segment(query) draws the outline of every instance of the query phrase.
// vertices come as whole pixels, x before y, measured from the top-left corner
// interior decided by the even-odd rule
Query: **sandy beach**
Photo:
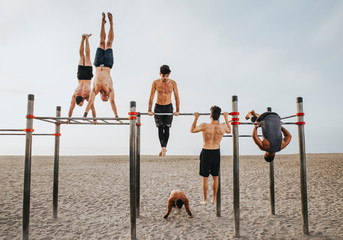
[[[62,156],[60,160],[59,191],[59,208],[57,220],[52,217],[53,156],[35,156],[32,161],[31,198],[30,239],[130,239],[129,212],[129,164],[127,156]],[[307,154],[307,170],[309,221],[310,236],[302,235],[302,226],[299,179],[299,155],[279,155],[275,160],[275,179],[276,215],[270,215],[269,196],[269,165],[264,161],[262,156],[240,156],[240,201],[241,220],[240,225],[241,239],[343,239],[343,154]],[[141,216],[137,221],[137,239],[233,239],[232,156],[222,156],[221,169],[222,203],[222,217],[216,217],[216,207],[210,203],[205,206],[200,204],[202,199],[201,178],[198,174],[199,168],[198,156],[169,156],[162,158],[151,156],[141,156]],[[24,156],[0,156],[0,239],[21,239],[22,231],[22,213]],[[195,217],[189,219],[184,209],[174,209],[167,220],[162,219],[166,209],[169,192],[174,189],[182,189],[186,194],[190,202],[190,208]],[[212,197],[211,188],[212,180],[209,180],[209,197]]]

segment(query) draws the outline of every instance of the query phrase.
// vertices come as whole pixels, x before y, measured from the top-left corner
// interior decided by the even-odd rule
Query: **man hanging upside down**
[[[167,151],[166,147],[168,142],[169,136],[169,129],[171,126],[173,118],[173,115],[178,116],[179,114],[179,104],[180,104],[178,91],[176,81],[169,79],[169,76],[171,71],[168,65],[164,65],[160,67],[160,74],[161,78],[154,81],[152,85],[149,101],[148,114],[150,116],[154,115],[156,126],[158,127],[158,131],[160,143],[162,148],[158,156],[165,156]],[[173,106],[171,102],[171,97],[173,91],[174,93],[176,108],[176,112],[173,113]],[[157,98],[153,114],[152,108],[154,97],[156,90],[157,92]],[[170,115],[158,115],[154,113],[166,113],[170,113]]]
[[[91,58],[90,60],[90,55],[89,38],[92,34],[83,34],[79,52],[80,56],[80,60],[79,62],[77,75],[78,81],[78,86],[75,91],[72,97],[71,103],[68,115],[68,117],[72,117],[73,111],[76,103],[79,107],[83,106],[84,100],[89,101],[89,99],[91,88],[91,80],[93,76]],[[93,104],[91,108],[94,119],[96,116],[94,105]],[[70,123],[69,119],[67,122]],[[86,45],[86,48],[83,46]]]
[[[92,90],[90,94],[90,99],[84,114],[84,117],[87,117],[88,112],[94,104],[95,96],[100,92],[102,101],[106,101],[110,100],[110,103],[115,116],[118,117],[117,111],[115,103],[114,96],[113,82],[110,73],[112,67],[114,62],[113,54],[112,45],[114,38],[112,13],[107,13],[110,25],[110,28],[108,36],[107,43],[105,42],[106,38],[105,27],[106,20],[105,19],[105,13],[102,13],[102,19],[100,39],[100,45],[96,52],[94,63],[96,70],[96,74]]]
[[[191,133],[197,133],[201,131],[203,136],[203,148],[200,155],[200,169],[199,173],[202,177],[202,183],[204,202],[203,200],[202,204],[207,204],[208,179],[210,173],[213,179],[213,194],[211,202],[214,204],[216,199],[218,187],[218,177],[220,170],[220,143],[224,134],[227,133],[231,133],[231,129],[230,124],[228,120],[228,113],[226,112],[223,113],[225,123],[219,123],[219,118],[221,113],[221,109],[217,106],[213,106],[210,110],[210,115],[211,123],[202,123],[198,126],[196,126],[199,116],[198,112],[194,113],[195,118],[193,123],[191,127]]]
[[[171,190],[170,196],[168,200],[168,208],[166,213],[164,216],[164,217],[166,220],[171,212],[173,206],[175,206],[180,209],[181,209],[184,204],[185,206],[185,208],[190,217],[192,218],[193,216],[189,208],[189,202],[185,194],[180,190],[173,190],[172,192]]]
[[[258,114],[253,110],[246,115],[246,120],[251,119],[251,121],[255,123],[255,126],[252,135],[253,139],[256,144],[262,151],[266,151],[264,157],[267,162],[272,162],[275,156],[275,153],[283,149],[290,143],[292,136],[285,128],[281,126],[281,120],[280,116],[276,113],[272,112],[266,112],[262,114]],[[261,141],[257,134],[257,129],[260,125],[262,129],[263,140]],[[283,139],[282,133],[285,137]]]

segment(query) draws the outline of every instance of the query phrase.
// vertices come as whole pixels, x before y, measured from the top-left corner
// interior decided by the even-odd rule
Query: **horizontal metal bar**
[[[6,131],[4,132],[14,131],[18,131],[22,132],[24,130],[22,129],[0,129],[0,131]]]
[[[241,125],[255,125],[255,123],[251,122],[241,122]]]
[[[152,113],[155,115],[163,115],[161,116],[166,115],[174,115],[174,113]],[[179,113],[179,115],[184,116],[192,116],[195,114],[193,113]],[[210,113],[199,113],[199,115],[210,115]],[[138,113],[141,115],[148,115],[148,113]],[[223,113],[220,114],[223,115]]]
[[[94,118],[86,117],[88,118],[80,117],[36,117],[35,115],[35,119],[42,120],[46,119],[57,120],[129,120],[129,118],[117,118],[101,117]]]
[[[95,123],[91,122],[79,123],[73,123],[71,122],[68,124],[65,125],[130,125],[130,123],[118,123],[120,122],[116,123]],[[62,123],[60,124],[64,124],[66,123]]]
[[[283,122],[282,125],[297,125],[297,123],[295,122]]]
[[[26,133],[11,133],[13,134],[7,133],[0,133],[0,135],[8,135],[6,136],[14,135],[12,136],[17,135],[26,135]],[[34,133],[31,135],[40,136],[54,136],[54,134],[38,134]]]
[[[239,137],[252,137],[252,135],[239,135]],[[232,137],[232,135],[225,135],[222,137]],[[258,137],[263,137],[263,135],[258,135]]]
[[[296,115],[292,115],[290,116],[283,117],[280,119],[288,119],[289,118],[296,117]]]

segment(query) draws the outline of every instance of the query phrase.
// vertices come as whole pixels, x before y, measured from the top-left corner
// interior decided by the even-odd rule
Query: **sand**
[[[52,217],[52,201],[53,157],[33,156],[32,165],[30,239],[130,239],[129,210],[129,165],[127,156],[95,156],[91,157],[75,156],[71,157],[65,156],[60,158],[59,207],[57,220]],[[310,236],[302,235],[302,224],[299,179],[299,155],[279,155],[275,160],[275,179],[276,215],[270,215],[269,196],[269,166],[261,156],[240,156],[240,183],[241,239],[343,239],[343,154],[307,154],[309,224]],[[221,172],[222,176],[222,217],[216,217],[215,205],[199,205],[202,199],[201,178],[198,174],[199,161],[197,156],[170,156],[163,158],[152,156],[142,156],[141,169],[141,216],[137,221],[137,239],[233,239],[232,156],[222,156]],[[22,239],[22,211],[24,158],[20,156],[0,156],[0,239]],[[162,219],[166,209],[169,192],[174,189],[182,189],[186,194],[190,202],[190,208],[195,217],[189,219],[184,209],[174,209],[167,220]],[[212,180],[209,180],[209,197],[212,197],[211,188]]]

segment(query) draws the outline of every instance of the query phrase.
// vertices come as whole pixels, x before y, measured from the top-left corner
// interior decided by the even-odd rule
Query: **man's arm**
[[[83,117],[87,117],[87,115],[93,104],[95,99],[95,95],[96,96],[98,92],[96,92],[94,86],[93,89],[91,91],[88,104],[87,105],[85,112]]]
[[[263,144],[261,140],[260,139],[257,134],[257,128],[259,127],[255,125],[252,135],[254,141],[258,147],[262,150],[264,150],[263,148]]]
[[[151,92],[150,94],[148,108],[148,112],[149,116],[152,116],[153,115],[152,111],[152,107],[155,93],[156,90],[155,81],[154,81],[151,88]]]
[[[164,217],[166,220],[169,215],[172,209],[172,202],[169,198],[168,203],[168,208],[166,214],[165,213]]]
[[[173,81],[173,87],[174,95],[175,99],[176,111],[174,115],[177,116],[179,115],[180,107],[179,109],[180,105],[180,102],[178,90],[177,85],[175,81]]]
[[[230,132],[231,134],[231,128],[228,118],[228,112],[224,112],[223,114],[225,121],[226,126],[225,131],[225,132],[229,134]]]
[[[109,95],[109,98],[112,109],[116,118],[118,117],[117,110],[114,98],[114,92],[113,88],[110,89],[111,91]]]
[[[190,216],[192,216],[192,214],[189,208],[189,203],[188,199],[184,201],[184,203],[186,211],[189,215]]]
[[[75,107],[76,101],[75,102],[76,98],[75,93],[72,97],[71,103],[68,115],[68,117],[72,117],[73,111]]]
[[[94,102],[91,108],[93,118],[96,118],[96,113],[94,105]],[[97,120],[94,120],[94,123],[97,124]]]
[[[200,124],[199,126],[196,126],[198,118],[199,118],[199,113],[197,112],[194,113],[195,118],[190,130],[191,133],[197,133],[203,130],[203,128],[204,124]]]
[[[281,149],[284,149],[290,142],[292,138],[292,136],[288,131],[288,130],[283,127],[281,127],[281,130],[284,135],[284,138],[281,145]]]

